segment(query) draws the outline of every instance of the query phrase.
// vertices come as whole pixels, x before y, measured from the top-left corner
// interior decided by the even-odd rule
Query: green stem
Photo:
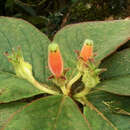
[[[59,95],[59,93],[53,90],[46,88],[49,87],[45,84],[41,84],[37,81],[34,79],[30,82],[35,86],[35,87],[45,92],[46,93],[54,95]]]
[[[90,90],[90,88],[85,87],[83,90],[78,93],[77,93],[73,96],[76,98],[82,97],[88,94]]]
[[[81,72],[78,72],[77,75],[76,75],[71,79],[67,85],[67,92],[69,95],[71,88],[71,87],[81,76],[82,75]]]
[[[64,95],[67,95],[66,87],[64,86],[62,86],[60,87]]]
[[[87,100],[85,96],[82,97],[76,98],[74,98],[82,104],[82,105],[86,105],[87,104]]]
[[[67,91],[66,93],[67,89],[66,91],[65,81],[61,80],[57,78],[58,79],[53,79],[53,81],[61,90],[64,95],[67,95]]]

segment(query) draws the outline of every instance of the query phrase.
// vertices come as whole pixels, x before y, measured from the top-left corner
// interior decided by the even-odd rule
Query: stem
[[[58,95],[59,95],[59,93],[53,90],[46,88],[49,87],[45,84],[40,84],[39,82],[34,79],[34,80],[31,81],[32,84],[37,88],[49,94]]]
[[[53,81],[61,90],[64,95],[67,95],[67,89],[66,91],[65,81],[57,78],[58,79],[53,79]]]
[[[62,86],[60,87],[64,95],[67,95],[66,87],[64,86]]]
[[[71,79],[67,85],[67,91],[68,95],[71,89],[71,87],[73,84],[74,83],[81,77],[81,72],[78,72],[77,75],[76,75]]]
[[[82,104],[82,105],[86,105],[87,104],[87,100],[85,96],[82,97],[76,98],[74,98]]]
[[[85,87],[83,90],[73,96],[76,98],[82,97],[88,94],[90,90],[90,88]]]

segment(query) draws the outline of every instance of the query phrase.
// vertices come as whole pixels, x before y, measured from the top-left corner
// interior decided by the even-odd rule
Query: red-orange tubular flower
[[[63,70],[63,62],[61,54],[59,48],[58,44],[54,43],[51,43],[48,47],[48,64],[49,68],[53,75],[57,78],[61,77]]]
[[[85,41],[80,53],[80,57],[86,62],[90,59],[94,58],[93,57],[93,41],[88,39],[86,40]]]

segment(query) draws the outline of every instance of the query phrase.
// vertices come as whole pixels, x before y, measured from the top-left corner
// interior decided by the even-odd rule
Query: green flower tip
[[[86,45],[92,45],[93,47],[94,42],[93,44],[93,40],[87,39],[84,41],[85,46]]]
[[[53,42],[54,43],[51,43],[48,47],[48,51],[54,52],[58,50],[59,46],[58,48],[58,44]]]

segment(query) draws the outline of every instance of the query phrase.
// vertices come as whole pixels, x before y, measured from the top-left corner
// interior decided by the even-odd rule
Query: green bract
[[[84,73],[82,80],[85,85],[85,87],[90,88],[94,88],[100,81],[99,80],[99,76],[94,74],[94,72],[90,72],[89,70],[86,70]]]

